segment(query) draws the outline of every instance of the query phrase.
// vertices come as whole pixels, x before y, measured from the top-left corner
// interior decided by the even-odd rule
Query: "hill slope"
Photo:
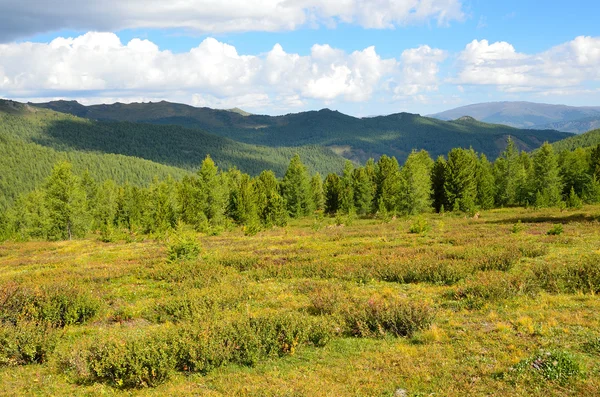
[[[580,133],[588,131],[594,126],[587,123],[600,119],[600,107],[577,107],[526,102],[492,102],[488,103],[482,103],[465,106],[438,113],[431,116],[442,120],[450,120],[465,116],[470,116],[480,121],[507,125],[520,128],[554,129],[567,132]]]
[[[554,143],[553,142],[553,146],[556,151],[573,150],[580,147],[583,148],[589,147],[593,147],[600,144],[600,128],[586,133],[571,137],[565,139]]]
[[[345,160],[327,149],[319,147],[273,148],[244,144],[195,130],[174,126],[147,125],[124,122],[98,122],[10,101],[0,100],[0,194],[0,208],[13,201],[20,193],[31,190],[41,183],[58,160],[67,159],[74,163],[75,170],[81,172],[87,169],[98,180],[110,178],[120,183],[127,181],[139,185],[146,185],[156,176],[162,179],[169,175],[179,178],[197,168],[206,155],[210,154],[218,165],[225,169],[236,166],[245,172],[256,174],[265,169],[271,169],[282,176],[292,156],[298,152],[311,171],[317,170],[324,173],[341,171]]]
[[[401,161],[414,149],[426,149],[434,156],[446,153],[454,147],[472,147],[494,159],[504,148],[507,136],[512,136],[523,151],[535,149],[545,141],[553,142],[565,138],[570,134],[546,130],[523,130],[500,125],[485,124],[472,119],[463,119],[450,122],[404,113],[368,118],[357,118],[327,109],[280,116],[242,115],[232,112],[165,102],[84,106],[74,102],[58,101],[34,105],[98,120],[108,120],[184,126],[208,131],[212,133],[246,143],[274,146],[288,146],[317,145],[329,147],[348,158],[362,162],[371,157],[378,157],[383,154],[394,155]]]

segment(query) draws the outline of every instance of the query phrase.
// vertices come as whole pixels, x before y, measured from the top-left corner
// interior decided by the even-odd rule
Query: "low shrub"
[[[463,301],[469,308],[478,308],[482,306],[484,302],[505,299],[520,295],[529,295],[534,294],[537,290],[536,286],[530,278],[517,275],[507,274],[500,271],[489,271],[478,273],[466,280],[464,283],[454,290],[449,292],[448,298]]]
[[[230,267],[234,268],[239,271],[244,271],[252,269],[256,267],[259,262],[259,258],[256,256],[231,255],[219,259],[219,263],[224,266]]]
[[[56,285],[46,286],[42,288],[9,284],[0,289],[0,321],[16,325],[23,321],[43,323],[55,327],[62,327],[77,324],[84,324],[95,316],[99,310],[100,306],[99,300],[80,288],[68,285]]]
[[[522,224],[521,220],[518,220],[513,226],[511,230],[512,233],[515,234],[521,233],[525,228],[526,227]]]
[[[170,372],[175,366],[175,358],[173,354],[173,347],[172,338],[168,333],[160,332],[147,335],[136,335],[125,340],[111,339],[95,343],[90,347],[86,358],[89,375],[92,381],[105,382],[119,388],[125,388],[154,387],[166,381],[169,377]]]
[[[424,234],[428,232],[431,228],[429,224],[426,219],[422,217],[418,217],[410,226],[409,228],[409,232],[413,234]]]
[[[519,250],[524,258],[535,258],[543,256],[548,253],[548,247],[544,245],[540,244],[530,244],[524,245],[519,247]]]
[[[347,332],[351,335],[361,337],[380,337],[388,333],[395,336],[408,337],[412,336],[416,331],[424,329],[430,326],[434,317],[434,313],[431,307],[425,304],[402,300],[392,301],[385,301],[377,298],[373,298],[366,302],[358,302],[353,305],[343,314],[346,325]]]
[[[197,259],[200,253],[200,246],[197,240],[193,234],[179,234],[174,236],[168,246],[167,255],[167,260],[170,262],[174,262],[184,260],[193,260]]]
[[[527,359],[521,361],[514,367],[510,369],[518,375],[525,374],[530,374],[550,381],[554,381],[562,385],[567,383],[574,378],[581,377],[581,372],[580,365],[570,353],[562,351],[550,351],[548,352],[541,352]]]
[[[563,226],[562,224],[555,224],[552,228],[547,231],[547,235],[561,235],[563,232],[564,231]]]
[[[557,265],[546,263],[540,263],[532,266],[531,270],[534,278],[541,288],[552,293],[570,293],[579,292],[596,294],[600,292],[600,255],[594,254],[580,258],[578,261],[565,264]]]
[[[583,347],[586,352],[598,355],[600,355],[600,338],[594,338],[584,343]]]
[[[506,271],[510,270],[514,264],[518,262],[521,257],[521,253],[518,249],[514,248],[513,249],[509,248],[499,253],[491,253],[485,256],[478,261],[478,267],[480,270],[487,271],[491,270]]]
[[[230,322],[209,325],[189,323],[176,329],[169,327],[144,333],[135,333],[120,339],[95,340],[84,353],[76,352],[77,358],[62,360],[67,363],[64,370],[77,372],[78,378],[84,381],[104,382],[123,389],[149,387],[154,387],[166,381],[172,371],[195,372],[204,374],[229,363],[251,366],[262,360],[287,355],[293,355],[298,347],[303,344],[310,344],[323,347],[333,336],[333,327],[319,318],[313,318],[297,313],[284,313],[266,317],[249,317]],[[80,357],[83,357],[84,364],[80,365]]]
[[[32,364],[40,364],[46,362],[48,356],[54,349],[56,340],[55,333],[50,329],[46,327],[31,323],[23,323],[18,325],[4,325],[0,326],[0,366],[8,366]]]

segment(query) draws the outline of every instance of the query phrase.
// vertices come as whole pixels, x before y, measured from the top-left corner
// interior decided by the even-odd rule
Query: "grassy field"
[[[181,232],[155,239],[132,235],[120,241],[105,244],[96,237],[70,242],[6,242],[0,248],[0,395],[74,395],[339,396],[454,396],[463,395],[600,396],[600,217],[600,206],[575,211],[507,209],[484,212],[477,219],[451,214],[394,219],[386,223],[377,220],[309,219],[251,236],[238,228],[214,237]]]

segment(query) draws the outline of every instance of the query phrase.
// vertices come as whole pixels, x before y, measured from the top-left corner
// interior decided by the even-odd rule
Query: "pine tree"
[[[535,153],[533,159],[533,169],[532,190],[536,192],[536,206],[554,206],[559,205],[562,201],[562,182],[559,173],[558,162],[551,145],[546,141]]]
[[[432,196],[433,206],[436,212],[442,212],[443,209],[448,206],[445,194],[444,186],[445,182],[446,168],[446,161],[443,156],[439,156],[434,163],[431,173],[432,190]]]
[[[312,200],[310,193],[310,182],[307,170],[297,153],[291,160],[288,168],[281,183],[282,196],[286,202],[288,212],[291,217],[296,218],[310,214],[313,210]]]
[[[477,166],[476,176],[477,188],[477,195],[476,204],[483,209],[490,209],[494,207],[495,195],[495,182],[493,172],[492,165],[484,154],[481,154]]]
[[[44,185],[46,205],[50,222],[50,226],[48,232],[48,237],[52,239],[70,239],[83,236],[88,231],[90,224],[90,218],[87,212],[87,206],[86,197],[79,180],[72,172],[72,165],[67,162],[59,162],[53,169],[51,174]]]
[[[331,215],[336,214],[340,209],[341,183],[340,179],[338,175],[332,173],[327,176],[324,184],[325,204],[325,212]]]
[[[474,209],[477,192],[477,183],[475,178],[477,166],[477,156],[472,149],[455,148],[450,151],[448,155],[448,159],[446,167],[444,189],[445,193],[450,209],[468,212]]]
[[[399,174],[400,185],[397,208],[405,214],[418,214],[429,210],[431,206],[431,193],[432,188],[431,175],[431,170],[433,166],[433,162],[426,151],[422,150],[419,152],[413,151],[408,157]]]

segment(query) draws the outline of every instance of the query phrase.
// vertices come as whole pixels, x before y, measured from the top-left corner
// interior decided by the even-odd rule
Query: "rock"
[[[396,390],[394,394],[394,397],[408,397],[408,393],[407,390],[400,388]]]

